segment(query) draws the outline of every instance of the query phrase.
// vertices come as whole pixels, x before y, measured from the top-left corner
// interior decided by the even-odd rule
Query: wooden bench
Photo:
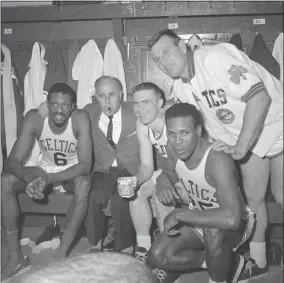
[[[67,193],[63,193],[56,191],[52,191],[54,192],[49,193],[46,200],[42,202],[35,201],[29,198],[26,193],[20,193],[18,196],[19,203],[21,211],[25,216],[25,220],[24,224],[28,226],[46,226],[51,224],[53,220],[51,218],[52,215],[57,215],[58,222],[63,229],[66,223],[65,218],[67,212],[71,204],[73,197],[73,195]],[[107,207],[103,210],[106,216],[110,216],[110,206],[111,200],[110,200]]]
[[[49,194],[45,203],[43,203],[31,200],[25,193],[20,193],[18,197],[21,210],[23,213],[42,214],[52,214],[65,215],[67,212],[73,198],[73,196],[67,193],[62,193],[54,191]],[[269,192],[266,199],[268,211],[269,223],[272,224],[283,224],[283,215],[279,205],[275,201],[270,191]],[[106,216],[110,216],[110,206],[111,200],[110,200],[107,207],[103,210]]]

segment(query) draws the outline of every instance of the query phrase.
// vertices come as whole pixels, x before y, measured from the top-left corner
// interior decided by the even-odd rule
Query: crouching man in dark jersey
[[[164,225],[164,231],[153,244],[148,254],[148,262],[151,267],[171,272],[187,272],[193,269],[207,268],[209,273],[209,282],[237,282],[244,265],[244,258],[234,251],[249,238],[254,224],[254,213],[245,204],[237,183],[236,169],[232,157],[228,154],[211,150],[212,146],[203,136],[201,115],[193,105],[181,103],[172,106],[166,111],[165,116],[168,140],[168,146],[167,151],[168,155],[167,164],[162,173],[157,179],[157,185],[167,193],[178,180],[182,183],[190,198],[190,202],[178,207],[165,218]],[[161,194],[159,201],[166,203],[166,198]]]
[[[91,183],[90,173],[92,161],[92,145],[89,115],[82,110],[74,109],[76,102],[76,94],[66,83],[56,83],[50,89],[47,98],[49,116],[43,119],[37,109],[31,110],[26,114],[21,133],[15,144],[9,156],[1,179],[2,185],[2,196],[1,200],[2,212],[2,225],[8,249],[8,261],[2,270],[1,278],[2,282],[14,276],[27,270],[30,266],[28,256],[22,257],[18,236],[18,220],[20,213],[17,197],[18,192],[26,192],[29,197],[38,200],[43,199],[46,187],[50,184],[55,186],[61,184],[65,190],[74,194],[73,201],[67,215],[67,225],[62,237],[60,245],[55,255],[56,258],[66,257],[69,249],[80,226],[83,222],[86,214]],[[39,143],[41,156],[36,167],[24,167],[23,163],[30,152],[36,138]]]

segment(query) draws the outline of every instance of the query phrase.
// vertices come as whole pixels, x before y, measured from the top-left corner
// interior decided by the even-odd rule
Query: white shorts
[[[283,133],[282,133],[277,140],[273,146],[266,155],[266,157],[272,157],[279,154],[279,153],[283,152]]]
[[[244,232],[243,237],[241,241],[233,250],[233,251],[237,250],[238,247],[246,242],[250,237],[254,228],[255,222],[255,215],[253,211],[247,206],[246,205],[245,216],[244,215],[246,222],[247,222],[245,231]],[[193,225],[187,225],[190,229],[194,231],[196,235],[200,238],[202,242],[204,242],[203,237],[203,229],[201,228],[199,228]],[[191,206],[188,208],[193,209],[195,209]]]

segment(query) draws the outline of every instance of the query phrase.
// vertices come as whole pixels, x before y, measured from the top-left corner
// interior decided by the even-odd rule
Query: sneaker
[[[268,274],[268,268],[269,270],[268,263],[264,268],[260,268],[253,259],[250,258],[245,264],[244,268],[239,277],[239,281],[237,282],[243,283],[241,282],[246,282],[249,280],[251,280],[267,276]]]
[[[52,224],[45,228],[45,229],[41,235],[36,239],[35,244],[36,246],[43,242],[51,241],[52,239],[56,238],[60,238],[61,234],[60,232],[60,228],[58,224]]]
[[[236,283],[241,281],[238,281],[240,275],[244,267],[244,257],[236,253],[234,253],[232,262],[231,267],[229,270],[229,278],[228,282],[231,283]]]
[[[138,247],[135,254],[135,258],[139,260],[140,262],[145,263],[146,263],[147,259],[148,252],[147,251],[144,247]]]
[[[278,244],[274,242],[270,242],[268,251],[267,260],[268,260],[269,266],[280,266],[281,264],[281,260],[283,253],[281,248]]]
[[[15,267],[13,271],[7,276],[4,278],[3,279],[1,274],[1,282],[4,283],[10,281],[13,277],[24,273],[28,271],[30,268],[31,267],[29,258],[28,256],[24,256],[23,261],[16,266]]]
[[[153,271],[158,281],[158,282],[165,283],[178,283],[180,278],[180,274],[172,273],[167,272],[161,269],[157,269]]]

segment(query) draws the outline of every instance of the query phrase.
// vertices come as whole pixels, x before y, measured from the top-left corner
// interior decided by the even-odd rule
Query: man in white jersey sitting
[[[250,258],[240,278],[245,279],[255,278],[268,275],[268,266],[266,258],[266,251],[265,238],[268,219],[265,197],[270,179],[271,183],[270,189],[283,211],[283,84],[259,64],[250,59],[245,53],[239,50],[233,44],[223,43],[201,47],[195,51],[188,50],[184,41],[171,30],[163,30],[156,33],[149,41],[149,46],[154,60],[159,68],[169,76],[185,84],[187,90],[183,93],[177,91],[177,97],[180,101],[195,104],[204,116],[206,130],[215,141],[214,150],[223,150],[231,155],[237,162],[240,167],[242,182],[248,204],[256,214],[257,225],[250,246]]]
[[[141,163],[135,175],[138,181],[138,189],[136,198],[130,200],[130,211],[136,234],[136,238],[138,247],[136,253],[136,257],[141,261],[145,262],[147,257],[147,252],[151,246],[150,229],[153,215],[149,200],[152,196],[152,202],[155,210],[155,214],[160,232],[163,232],[163,223],[164,219],[174,208],[176,201],[165,206],[157,200],[154,190],[157,176],[161,173],[167,154],[166,150],[167,140],[164,116],[159,117],[159,113],[164,104],[164,93],[156,84],[149,82],[145,82],[136,86],[133,90],[133,101],[134,111],[138,118],[136,124],[137,135],[140,147],[140,157]],[[167,277],[177,277],[170,274],[167,274]],[[176,189],[181,189],[176,183]],[[164,283],[166,278],[161,276]],[[155,154],[153,154],[153,145],[155,150]],[[179,193],[185,197],[188,195]],[[177,199],[180,195],[176,193]],[[158,169],[154,171],[156,166]]]
[[[37,109],[30,110],[26,115],[20,136],[15,143],[6,163],[5,170],[2,176],[2,225],[9,254],[8,261],[2,271],[1,279],[5,280],[29,268],[29,257],[22,257],[18,236],[18,220],[20,213],[17,197],[18,192],[26,192],[33,200],[43,200],[46,186],[62,184],[65,190],[74,194],[73,202],[68,212],[66,228],[62,234],[60,245],[55,255],[56,258],[66,257],[69,249],[79,228],[83,222],[87,211],[88,199],[91,184],[90,173],[92,161],[92,143],[90,131],[90,120],[87,113],[81,110],[75,109],[76,101],[76,94],[66,83],[56,83],[50,89],[47,98],[49,113],[48,117],[42,118]],[[30,151],[35,139],[39,142],[42,157],[37,166],[33,167],[24,167],[23,163]]]
[[[203,137],[202,116],[194,105],[183,103],[172,105],[165,113],[165,118],[169,143],[167,148],[168,162],[161,174],[165,174],[171,183],[181,182],[188,194],[190,201],[177,208],[167,216],[164,222],[164,231],[153,244],[148,254],[148,262],[150,266],[157,267],[169,271],[183,272],[207,266],[210,278],[209,282],[237,282],[244,265],[244,258],[232,251],[247,240],[254,225],[254,214],[245,204],[237,183],[237,174],[233,158],[228,154],[212,150],[212,145]]]

